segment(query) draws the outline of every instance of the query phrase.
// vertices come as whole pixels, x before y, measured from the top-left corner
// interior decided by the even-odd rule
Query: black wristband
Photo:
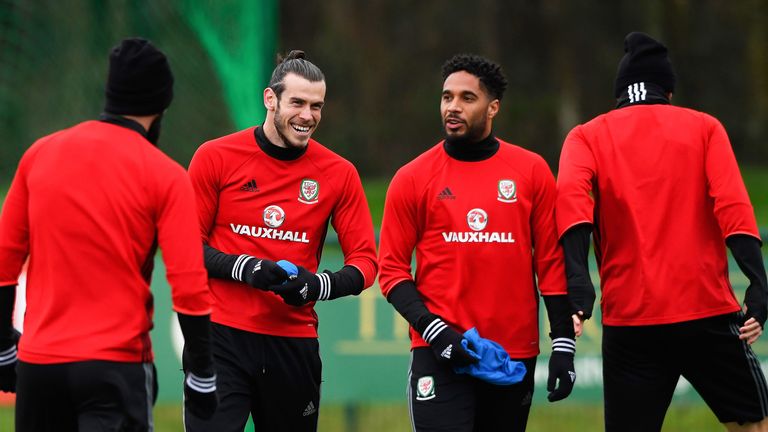
[[[551,295],[547,296],[543,296],[544,302],[546,307],[551,329],[550,335],[551,339],[565,338],[574,339],[575,334],[570,306],[567,295]]]
[[[763,327],[768,315],[768,286],[759,240],[753,236],[741,234],[735,234],[726,238],[726,244],[731,250],[733,256],[739,267],[750,283],[745,293],[744,302],[747,308],[747,318],[754,317]]]
[[[570,228],[562,235],[561,242],[563,246],[566,269],[566,276],[569,284],[586,285],[592,285],[591,278],[588,269],[588,259],[590,235],[591,235],[593,228],[591,224],[583,223]]]
[[[185,368],[196,375],[205,377],[212,376],[214,372],[212,355],[210,345],[210,315],[194,316],[181,313],[178,313],[178,320],[185,340],[184,355]]]
[[[572,227],[564,233],[561,239],[564,255],[569,301],[570,299],[573,313],[580,310],[584,312],[583,318],[587,319],[591,317],[596,296],[594,286],[591,280],[588,265],[589,242],[593,227],[588,222]]]
[[[751,285],[754,284],[764,288],[767,288],[766,275],[760,248],[760,241],[756,238],[748,235],[738,234],[729,236],[726,240],[726,245],[730,248],[735,261],[744,274],[749,279]]]
[[[10,345],[14,334],[13,327],[13,313],[15,302],[16,288],[15,284],[10,286],[4,286],[0,287],[0,347],[6,346]]]
[[[358,295],[364,290],[364,278],[362,274],[356,267],[347,265],[338,271],[333,273],[326,270],[324,274],[328,275],[330,284],[327,295],[321,296],[321,300],[331,300],[350,295]],[[321,281],[323,277],[319,274]]]
[[[398,283],[389,292],[387,299],[393,306],[419,334],[423,334],[428,326],[438,317],[430,312],[419,295],[418,291],[414,282],[409,280]]]
[[[232,280],[232,271],[238,258],[238,255],[230,255],[222,252],[215,248],[214,248],[207,244],[203,244],[204,261],[209,277],[214,278]]]
[[[237,255],[227,254],[216,249],[207,244],[203,244],[204,261],[209,277],[214,278],[238,281],[244,281],[243,277],[251,272],[259,259],[245,254]]]

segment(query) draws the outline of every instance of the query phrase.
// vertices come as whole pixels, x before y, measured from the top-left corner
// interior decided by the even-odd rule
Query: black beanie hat
[[[148,41],[141,38],[127,38],[112,49],[109,59],[109,69],[106,87],[106,100],[105,111],[112,114],[131,115],[150,115],[162,113],[170,104],[173,97],[173,87],[174,79],[169,64],[165,55]]]
[[[665,92],[674,92],[675,76],[668,54],[668,48],[645,33],[633,32],[627,35],[624,41],[624,48],[625,54],[619,63],[615,84],[615,97],[619,98],[626,88],[630,85],[637,82],[649,82],[661,86]]]

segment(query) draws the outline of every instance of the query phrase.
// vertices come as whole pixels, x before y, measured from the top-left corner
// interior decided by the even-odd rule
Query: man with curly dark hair
[[[558,243],[554,218],[555,180],[547,164],[539,155],[494,137],[491,128],[507,83],[499,65],[476,55],[456,55],[444,64],[441,114],[446,138],[400,169],[391,182],[386,198],[380,245],[380,285],[386,298],[411,325],[412,355],[408,389],[410,409],[414,431],[452,430],[467,431],[525,430],[532,399],[536,358],[539,353],[538,304],[539,291],[544,297],[552,330],[553,348],[549,366],[549,401],[557,401],[570,395],[575,379],[573,360],[575,352],[574,330],[567,298],[563,255]],[[411,259],[416,250],[416,276],[412,276]],[[525,375],[509,374],[523,369]]]

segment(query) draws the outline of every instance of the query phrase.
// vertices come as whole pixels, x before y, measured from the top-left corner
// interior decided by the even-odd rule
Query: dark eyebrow
[[[471,91],[463,91],[459,93],[459,96],[465,96],[470,95],[475,97],[479,97],[477,94]],[[450,90],[444,89],[442,93],[442,95],[451,94],[453,93]]]

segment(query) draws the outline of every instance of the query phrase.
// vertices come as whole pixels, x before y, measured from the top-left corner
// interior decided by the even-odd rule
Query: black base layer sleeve
[[[574,226],[563,234],[561,241],[564,253],[568,293],[572,313],[583,311],[582,319],[589,319],[592,313],[596,296],[594,286],[591,279],[588,267],[588,258],[590,237],[593,228],[591,224],[585,223]]]
[[[749,235],[739,234],[730,235],[726,240],[726,244],[730,249],[737,264],[750,283],[745,293],[744,302],[747,308],[746,315],[747,319],[754,317],[763,327],[768,317],[768,285],[762,255],[760,248],[761,244],[758,239]]]
[[[430,312],[420,297],[414,281],[404,281],[397,284],[390,292],[387,299],[393,306],[419,334],[423,334],[427,326],[434,320],[436,316]]]
[[[551,339],[564,338],[575,339],[575,334],[572,317],[571,309],[567,295],[552,295],[543,297],[551,329],[550,335]]]
[[[185,342],[182,362],[185,371],[190,371],[197,376],[206,377],[214,375],[214,371],[210,340],[210,315],[195,316],[178,313],[178,319]]]
[[[330,295],[327,300],[331,300],[341,297],[352,295],[358,295],[364,290],[364,278],[361,272],[353,266],[348,266],[348,265],[336,272],[330,273],[331,279],[331,290]]]
[[[15,284],[10,286],[4,286],[0,287],[0,348],[9,347],[12,343],[14,333],[12,319],[15,302],[16,290]]]
[[[233,274],[233,270],[240,255],[232,255],[222,252],[217,249],[212,247],[207,244],[203,244],[204,262],[209,277],[213,278],[240,281],[239,277],[250,272],[258,259],[250,259],[237,274]]]

